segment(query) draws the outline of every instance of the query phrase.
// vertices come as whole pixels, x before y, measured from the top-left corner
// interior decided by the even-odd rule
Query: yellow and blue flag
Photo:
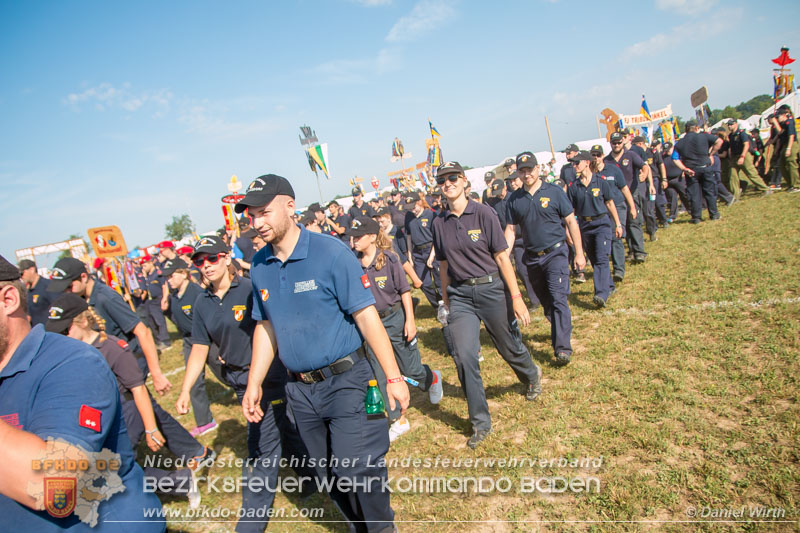
[[[429,125],[430,131],[432,138],[436,138],[440,137],[440,134],[437,129],[433,126],[429,118]]]
[[[652,120],[650,114],[649,109],[646,102],[645,96],[643,94],[640,109],[640,114],[644,116],[648,120]],[[642,126],[642,131],[645,137],[649,139],[649,128],[646,126]]]

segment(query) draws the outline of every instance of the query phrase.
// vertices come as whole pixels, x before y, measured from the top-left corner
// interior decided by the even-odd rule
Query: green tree
[[[85,247],[86,245],[87,250],[91,252],[91,248],[89,246],[80,234],[71,234],[66,240],[80,239],[83,240]],[[64,250],[59,254],[58,259],[69,257],[73,257],[71,252],[68,248],[68,250]]]
[[[188,214],[183,214],[179,216],[173,216],[171,222],[165,226],[165,233],[167,238],[171,240],[180,240],[188,235],[192,235],[195,231],[195,226]]]

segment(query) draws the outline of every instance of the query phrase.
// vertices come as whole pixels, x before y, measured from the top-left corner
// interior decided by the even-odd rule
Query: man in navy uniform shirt
[[[578,146],[574,144],[570,144],[563,151],[567,159],[568,163],[562,166],[560,172],[560,179],[564,186],[568,186],[573,182],[576,177],[576,170],[571,160],[578,154],[579,150]]]
[[[19,269],[22,281],[25,282],[28,291],[27,300],[28,313],[30,317],[31,325],[45,324],[48,317],[48,309],[54,297],[53,293],[47,291],[49,281],[38,274],[35,262],[28,259],[23,259],[19,264]]]
[[[533,288],[551,325],[551,338],[557,362],[562,365],[569,363],[572,352],[570,337],[572,329],[570,308],[568,303],[569,287],[569,270],[567,248],[565,241],[564,222],[575,248],[575,269],[582,271],[586,263],[580,233],[571,204],[564,191],[558,186],[540,180],[537,160],[531,152],[523,152],[517,156],[516,167],[525,185],[513,193],[507,200],[505,237],[510,248],[514,244],[516,225],[521,227],[525,250],[522,261],[527,267]]]
[[[619,132],[614,132],[610,137],[611,151],[604,159],[604,164],[617,166],[622,172],[626,183],[634,199],[636,207],[636,212],[629,211],[627,221],[625,222],[628,247],[634,262],[643,262],[646,258],[642,228],[643,216],[642,211],[644,207],[646,191],[644,185],[639,182],[639,173],[646,166],[643,160],[636,152],[624,149],[624,136]]]
[[[375,216],[375,211],[372,206],[364,202],[363,197],[363,192],[359,186],[357,186],[352,189],[353,204],[348,211],[351,221],[359,217],[365,216],[371,218]]]
[[[709,214],[711,220],[719,219],[720,215],[717,209],[717,190],[712,170],[713,160],[712,156],[718,152],[723,143],[722,139],[713,134],[698,131],[697,121],[689,120],[686,124],[687,133],[675,144],[672,157],[678,167],[685,172],[688,192],[691,199],[691,223],[696,224],[702,222],[702,199],[705,198]]]
[[[154,533],[165,531],[165,523],[154,516],[162,507],[155,493],[144,491],[143,470],[136,464],[121,413],[120,398],[115,377],[102,355],[88,344],[58,334],[46,333],[42,324],[31,328],[27,317],[25,288],[17,268],[0,255],[0,440],[3,444],[0,465],[0,512],[5,527],[22,532],[50,532],[73,530],[108,532],[127,531]],[[44,474],[31,468],[34,461],[46,459],[51,439],[62,439],[68,443],[56,453],[82,456],[86,452],[95,453],[107,450],[120,455],[118,474],[125,489],[99,504],[96,526],[90,529],[73,511],[60,518],[53,516],[59,511],[58,503],[46,494]],[[29,484],[37,485],[45,500],[37,502],[29,491]],[[83,495],[73,492],[66,495],[68,505]],[[64,472],[61,477],[75,477],[74,473]]]
[[[149,297],[144,303],[146,312],[151,321],[154,326],[153,334],[157,344],[157,348],[164,350],[169,347],[170,340],[165,318],[163,313],[161,304],[164,293],[164,286],[166,279],[162,274],[160,268],[157,268],[152,257],[146,255],[142,268],[145,278],[145,288]]]
[[[349,214],[345,213],[343,208],[337,201],[333,200],[328,205],[328,209],[331,214],[331,219],[342,231],[336,230],[338,235],[339,239],[346,243],[349,243],[349,238],[347,234],[347,230],[350,226],[352,218]]]
[[[728,155],[731,175],[730,184],[735,190],[730,191],[735,197],[739,198],[739,181],[748,180],[754,185],[756,189],[766,195],[770,195],[772,191],[759,175],[753,162],[753,156],[751,152],[752,140],[744,129],[739,129],[738,119],[729,119],[726,123],[729,129],[728,140]]]
[[[235,206],[238,213],[247,209],[255,228],[268,243],[255,257],[251,271],[253,287],[253,317],[256,321],[249,381],[243,402],[244,417],[255,423],[264,415],[259,406],[261,384],[277,353],[289,372],[286,394],[300,434],[312,459],[321,460],[339,459],[330,469],[320,466],[317,470],[321,477],[348,478],[354,482],[353,490],[344,491],[339,483],[330,495],[356,531],[393,531],[394,514],[390,505],[390,494],[380,488],[388,474],[383,459],[389,447],[388,423],[385,417],[366,417],[365,402],[368,382],[374,375],[365,356],[364,341],[368,343],[387,377],[386,392],[390,410],[399,404],[403,413],[408,406],[409,392],[397,366],[391,344],[376,309],[368,278],[354,254],[340,242],[325,235],[310,233],[293,223],[291,216],[295,209],[294,192],[286,178],[269,174],[253,180],[242,201]]]

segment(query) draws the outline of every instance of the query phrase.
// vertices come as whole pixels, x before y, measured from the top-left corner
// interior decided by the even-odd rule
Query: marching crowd
[[[431,191],[395,190],[367,202],[357,186],[347,212],[336,200],[298,212],[293,188],[287,179],[271,174],[255,178],[234,210],[243,215],[239,231],[203,236],[191,247],[176,247],[170,240],[158,244],[158,256],[144,255],[135,268],[139,289],[123,297],[103,279],[99,260],[90,266],[72,257],[57,261],[49,280],[40,276],[32,260],[15,266],[0,257],[0,443],[5,457],[0,466],[0,510],[24,530],[44,531],[78,525],[75,514],[57,519],[26,491],[29,482],[43,482],[25,466],[47,449],[45,439],[60,437],[93,453],[108,449],[121,455],[125,493],[102,503],[101,529],[114,529],[113,520],[142,520],[140,509],[161,507],[156,496],[144,491],[144,476],[172,480],[194,507],[200,498],[195,475],[215,462],[216,452],[196,439],[217,429],[205,386],[206,367],[236,395],[247,423],[248,460],[241,475],[260,478],[275,488],[280,457],[289,458],[299,478],[341,478],[359,481],[350,490],[335,486],[328,494],[355,531],[396,530],[388,492],[380,490],[388,472],[381,462],[391,442],[409,430],[409,388],[419,390],[434,405],[443,398],[443,372],[425,363],[420,353],[412,287],[420,289],[441,323],[441,334],[465,396],[472,430],[466,445],[476,449],[493,431],[481,370],[480,324],[521,384],[521,395],[533,402],[541,393],[542,370],[533,360],[520,332],[540,308],[549,323],[555,365],[567,365],[573,356],[569,283],[586,283],[586,260],[591,264],[595,306],[605,307],[626,275],[626,263],[646,262],[645,232],[652,242],[686,211],[692,223],[719,219],[718,197],[730,205],[739,200],[744,186],[770,195],[785,177],[788,192],[799,192],[796,136],[791,111],[781,108],[771,120],[774,160],[767,161],[760,138],[739,130],[735,120],[708,134],[687,121],[687,133],[675,143],[650,142],[627,131],[612,133],[608,154],[600,144],[585,152],[570,144],[565,150],[569,162],[556,177],[526,151],[486,174],[486,192],[476,194],[458,161],[439,165]],[[175,410],[193,414],[195,426],[187,430],[158,404],[145,385],[148,374],[158,395],[173,387],[159,364],[159,353],[171,344],[165,316],[173,322],[179,334],[186,368]],[[142,440],[154,453],[166,446],[186,467],[172,471],[137,467],[134,453]],[[243,510],[270,509],[275,492],[242,485]],[[385,417],[366,414],[365,398],[370,381],[376,380],[387,408]],[[236,531],[264,531],[268,517],[239,521]],[[136,531],[163,531],[163,520],[127,524]]]

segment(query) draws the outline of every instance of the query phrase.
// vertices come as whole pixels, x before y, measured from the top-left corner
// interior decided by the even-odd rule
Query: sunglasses
[[[449,174],[443,177],[437,175],[436,182],[439,185],[443,185],[447,181],[453,183],[457,182],[460,177],[460,174],[455,173],[453,174]]]
[[[222,257],[224,257],[226,254],[222,252],[213,255],[209,255],[205,257],[198,257],[193,259],[192,263],[195,267],[199,268],[203,267],[206,263],[213,265],[216,265]]]

